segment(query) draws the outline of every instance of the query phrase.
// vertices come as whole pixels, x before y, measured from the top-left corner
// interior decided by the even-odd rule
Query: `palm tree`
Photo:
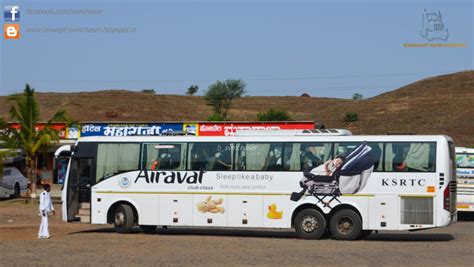
[[[27,84],[24,90],[23,94],[13,95],[8,98],[13,104],[10,109],[10,120],[19,124],[20,128],[15,129],[6,124],[4,120],[0,120],[0,137],[9,147],[17,149],[22,149],[26,157],[27,171],[27,175],[28,179],[31,184],[31,198],[36,198],[37,167],[38,153],[44,151],[51,146],[52,143],[59,141],[59,131],[51,127],[53,122],[70,122],[65,111],[58,111],[49,119],[42,129],[37,128],[40,118],[40,112],[38,103],[35,98],[34,93],[34,89]]]

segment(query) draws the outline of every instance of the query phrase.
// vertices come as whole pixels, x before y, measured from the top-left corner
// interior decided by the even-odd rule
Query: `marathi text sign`
[[[183,124],[179,123],[168,123],[170,124],[162,123],[159,124],[155,123],[124,123],[126,124],[118,123],[90,123],[86,124],[82,124],[80,137],[93,136],[155,136],[177,132],[183,132]]]
[[[234,135],[237,130],[274,130],[309,129],[314,129],[314,122],[302,122],[298,123],[199,123],[199,136],[230,136]]]

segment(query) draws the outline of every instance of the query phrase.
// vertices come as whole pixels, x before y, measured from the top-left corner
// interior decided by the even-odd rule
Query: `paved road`
[[[47,240],[37,240],[36,236],[39,219],[35,214],[36,205],[15,203],[17,204],[0,203],[0,252],[3,266],[32,264],[37,265],[124,265],[253,265],[380,265],[429,266],[434,265],[471,266],[474,261],[474,216],[461,216],[461,221],[451,227],[415,232],[396,232],[373,234],[367,240],[351,241],[338,241],[327,238],[315,241],[299,240],[292,231],[285,231],[189,229],[159,229],[155,235],[145,235],[137,229],[134,233],[126,235],[115,233],[111,227],[61,223],[58,216],[51,218],[51,231],[54,238]]]

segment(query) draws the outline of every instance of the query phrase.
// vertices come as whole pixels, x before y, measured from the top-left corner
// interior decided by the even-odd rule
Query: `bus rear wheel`
[[[294,224],[296,233],[299,238],[304,239],[318,239],[322,237],[325,232],[326,226],[326,220],[321,213],[314,209],[306,209],[299,212],[295,218]]]
[[[132,230],[134,221],[134,217],[133,210],[129,205],[125,204],[121,204],[115,211],[114,218],[114,225],[116,232],[121,233],[130,233]]]
[[[348,209],[343,209],[338,211],[331,217],[330,224],[330,231],[333,237],[338,240],[353,240],[357,239],[360,235],[362,231],[362,221],[359,215],[355,211]]]

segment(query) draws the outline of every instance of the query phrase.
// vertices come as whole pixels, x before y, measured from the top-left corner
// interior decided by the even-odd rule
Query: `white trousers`
[[[49,237],[48,220],[48,216],[46,212],[46,216],[41,215],[41,222],[38,234],[39,239],[40,238],[47,238]]]

